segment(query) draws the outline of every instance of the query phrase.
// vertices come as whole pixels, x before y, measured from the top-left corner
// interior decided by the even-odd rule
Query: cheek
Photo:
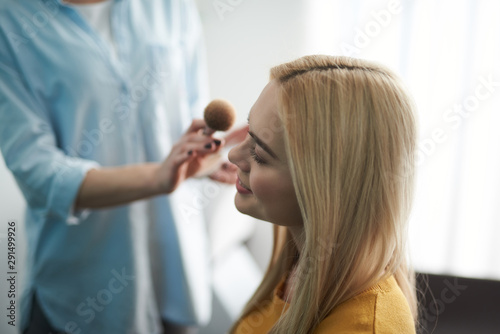
[[[276,224],[289,226],[301,224],[301,216],[291,178],[278,173],[269,173],[256,175],[250,179],[250,186],[260,205],[266,220]]]
[[[283,191],[283,185],[279,179],[274,178],[270,177],[266,177],[265,175],[256,175],[250,178],[250,187],[256,197],[262,201],[269,198],[273,198],[280,195]]]

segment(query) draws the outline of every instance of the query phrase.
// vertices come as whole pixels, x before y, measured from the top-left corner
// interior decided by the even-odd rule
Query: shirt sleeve
[[[15,69],[14,62],[0,52],[0,148],[8,168],[13,174],[31,210],[38,215],[42,215],[47,219],[63,221],[70,224],[76,224],[80,215],[73,212],[73,204],[81,184],[88,170],[99,166],[96,162],[68,156],[57,146],[57,141],[50,122],[48,114],[40,103],[37,103],[27,87],[23,76]]]

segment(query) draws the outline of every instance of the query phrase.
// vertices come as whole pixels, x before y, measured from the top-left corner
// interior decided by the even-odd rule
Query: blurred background
[[[430,275],[423,276],[435,298],[422,300],[424,331],[438,333],[499,333],[498,307],[500,272],[500,66],[500,0],[350,0],[197,0],[205,31],[211,92],[211,98],[224,98],[232,101],[238,112],[238,124],[244,124],[249,110],[267,82],[270,67],[309,54],[345,55],[379,61],[399,73],[417,103],[419,122],[418,171],[414,205],[410,223],[410,255],[416,271]],[[272,238],[270,225],[239,214],[233,207],[234,187],[217,186],[216,190],[204,206],[212,245],[214,308],[213,320],[201,333],[224,333],[237,315],[259,282],[270,255]],[[0,165],[0,254],[6,254],[7,220],[17,221],[17,257],[21,267],[25,244],[22,233],[24,201],[11,175],[1,160]],[[0,281],[0,300],[6,300],[7,282],[3,277]],[[15,333],[3,320],[0,324],[0,333]],[[0,256],[0,271],[6,274],[6,256]],[[0,302],[2,309],[7,306],[5,302]]]

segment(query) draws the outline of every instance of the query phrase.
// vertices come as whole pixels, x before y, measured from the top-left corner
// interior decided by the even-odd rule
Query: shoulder
[[[22,28],[22,22],[26,17],[30,17],[31,15],[30,5],[24,7],[24,1],[0,0],[0,63],[11,66],[11,61],[9,61],[12,57],[11,51],[12,47],[11,45],[17,40],[25,40]]]
[[[44,9],[49,1],[42,2],[42,1],[15,0],[14,0],[0,0],[0,15],[4,18],[8,18],[16,15],[29,14],[33,14],[40,10]]]
[[[377,284],[354,297],[344,302],[335,308],[329,316],[321,322],[314,333],[317,334],[328,334],[332,333],[341,334],[415,334],[415,328],[414,322],[409,306],[404,295],[393,276]]]
[[[0,0],[0,62],[10,67],[17,67],[15,59],[35,57],[34,50],[37,50],[38,46],[46,41],[47,36],[51,35],[53,28],[58,19],[57,17],[60,13],[60,5],[54,0],[35,1],[33,0]]]
[[[36,37],[40,30],[53,20],[59,11],[59,5],[53,0],[40,1],[26,0],[0,0],[0,34],[10,38],[14,35],[16,35],[20,38],[29,39]]]

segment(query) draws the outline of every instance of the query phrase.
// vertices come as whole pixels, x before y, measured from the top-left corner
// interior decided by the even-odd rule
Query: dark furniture
[[[500,334],[500,281],[474,279],[451,276],[424,274],[417,274],[417,281],[421,314],[420,318],[421,326],[418,331],[421,334]]]

